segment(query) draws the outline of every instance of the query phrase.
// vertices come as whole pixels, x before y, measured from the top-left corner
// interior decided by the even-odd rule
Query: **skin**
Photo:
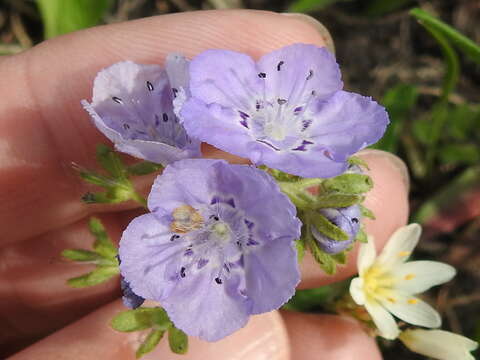
[[[161,63],[169,52],[181,52],[189,58],[206,49],[221,48],[245,52],[255,57],[285,45],[297,42],[312,43],[323,47],[325,38],[311,19],[257,11],[233,10],[174,14],[89,29],[47,41],[24,53],[0,59],[0,189],[0,230],[0,318],[0,357],[15,353],[10,359],[117,359],[132,359],[140,340],[138,333],[125,334],[113,331],[108,324],[113,315],[124,309],[119,300],[120,292],[116,280],[100,286],[80,290],[67,287],[64,280],[86,272],[86,267],[62,261],[58,254],[65,248],[88,247],[93,240],[86,227],[88,217],[94,214],[103,220],[112,239],[119,239],[130,219],[142,212],[132,203],[117,205],[84,205],[78,198],[88,190],[71,169],[71,161],[95,169],[94,156],[95,144],[108,141],[94,128],[78,101],[90,98],[93,79],[100,69],[118,61],[128,59],[141,63]],[[218,343],[207,343],[192,337],[188,356],[172,355],[165,340],[146,359],[354,359],[381,359],[373,339],[367,336],[354,321],[338,316],[272,312],[253,317],[245,328]],[[408,212],[408,174],[398,158],[378,151],[366,151],[360,155],[368,162],[375,186],[368,196],[365,204],[375,212],[378,220],[366,222],[368,232],[374,236],[380,249],[395,229],[406,223]],[[308,255],[302,264],[302,288],[314,287],[347,278],[355,273],[355,250],[346,265],[333,277],[326,276]],[[246,162],[204,145],[205,157],[222,157],[234,162]],[[136,184],[146,194],[154,177],[141,177]]]

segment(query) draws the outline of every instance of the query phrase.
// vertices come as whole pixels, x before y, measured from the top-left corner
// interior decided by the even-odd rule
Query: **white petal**
[[[441,324],[441,318],[437,311],[425,302],[415,297],[409,296],[405,294],[396,293],[382,302],[382,305],[386,307],[390,312],[398,318],[408,323],[415,325],[432,328],[438,328]]]
[[[368,243],[362,243],[360,247],[357,259],[357,269],[361,277],[368,268],[372,265],[375,260],[376,256],[376,251],[374,238],[372,236],[368,236]]]
[[[396,279],[395,287],[404,293],[417,294],[425,291],[432,287],[449,281],[455,276],[456,272],[455,268],[447,264],[433,261],[414,261],[399,265],[394,271],[394,275]]]
[[[364,305],[365,303],[365,294],[363,288],[364,283],[362,278],[357,277],[353,279],[352,278],[350,285],[350,289],[349,289],[351,297],[352,297],[356,304],[360,305]]]
[[[383,307],[379,303],[375,301],[368,301],[365,303],[365,307],[379,331],[380,336],[392,340],[398,337],[399,333],[399,330],[396,322],[392,315]]]
[[[417,224],[409,224],[411,225],[404,226],[398,229],[390,238],[377,260],[379,263],[387,266],[392,267],[406,261],[417,244],[421,234],[421,226]]]
[[[431,330],[416,329],[412,330],[407,330],[401,333],[399,337],[406,347],[412,351],[423,355],[429,357],[440,360],[475,360],[475,358],[469,353],[478,348],[478,343],[465,337],[447,331],[439,330]]]

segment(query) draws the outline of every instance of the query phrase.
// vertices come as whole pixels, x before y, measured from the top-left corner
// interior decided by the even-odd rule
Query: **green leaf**
[[[302,261],[305,254],[306,247],[305,246],[305,241],[304,237],[301,237],[301,238],[295,241],[295,244],[297,252],[297,261],[300,263]],[[308,231],[308,230],[309,229],[305,230]]]
[[[113,329],[122,332],[131,332],[135,331],[142,330],[149,328],[156,324],[154,321],[155,316],[158,316],[158,313],[164,312],[164,310],[160,308],[155,308],[141,307],[136,309],[132,310],[125,311],[118,314],[112,319],[110,324]],[[165,330],[162,328],[155,328],[158,330]]]
[[[152,330],[148,335],[147,337],[137,350],[136,353],[136,357],[137,359],[150,352],[156,347],[162,338],[164,334],[165,331],[161,330]]]
[[[119,180],[126,179],[126,170],[120,158],[112,149],[107,146],[103,144],[98,144],[96,150],[97,160],[101,165],[115,180]]]
[[[416,87],[408,84],[397,84],[396,86],[388,90],[381,102],[385,106],[390,118],[390,123],[384,135],[372,148],[383,150],[389,152],[396,153],[398,149],[400,137],[402,133],[404,125],[409,116],[411,111],[417,103],[418,95],[418,91]]]
[[[307,312],[314,310],[320,306],[327,303],[333,294],[333,290],[331,286],[328,285],[317,288],[301,290],[297,290],[292,298],[283,307],[283,309],[290,310],[298,311]]]
[[[414,2],[413,0],[370,0],[366,9],[365,14],[368,16],[376,17],[384,15],[406,7]]]
[[[467,104],[461,104],[463,105],[458,105],[451,108],[449,114],[448,113],[449,120],[447,124],[448,128],[445,135],[456,140],[464,141],[470,138],[480,126],[480,107]],[[477,131],[477,135],[480,135]]]
[[[439,152],[439,156],[441,161],[446,164],[468,164],[472,165],[476,164],[480,162],[480,150],[478,145],[472,144],[445,144],[440,148]]]
[[[71,287],[77,288],[81,288],[85,287],[92,286],[102,283],[108,280],[119,273],[119,269],[118,266],[100,266],[88,273],[81,276],[69,279],[67,282]]]
[[[151,313],[151,321],[155,329],[162,330],[168,330],[172,325],[172,323],[169,318],[168,315],[164,309],[159,307],[156,307],[154,312]]]
[[[87,182],[96,185],[104,187],[111,187],[115,185],[112,181],[112,180],[102,175],[100,175],[92,171],[81,169],[79,172],[80,177]]]
[[[317,11],[325,8],[328,6],[332,5],[337,2],[346,0],[297,0],[292,3],[288,9],[288,12],[292,12],[297,13]]]
[[[336,262],[334,258],[328,254],[321,250],[316,242],[313,238],[309,238],[308,245],[311,252],[314,258],[326,274],[332,275],[336,273]]]
[[[346,250],[336,254],[330,255],[338,264],[342,264],[342,265],[346,264],[347,258],[347,251],[350,250],[349,248],[348,250]]]
[[[100,255],[92,251],[81,249],[66,249],[62,251],[61,255],[65,258],[69,259],[70,260],[84,262],[94,262],[100,259]]]
[[[95,238],[95,241],[93,245],[94,250],[99,254],[107,258],[116,258],[118,251],[116,247],[111,240],[105,230],[104,226],[98,218],[91,217],[89,221],[89,227],[90,231]]]
[[[313,209],[328,208],[348,207],[357,204],[362,201],[364,197],[360,195],[341,194],[335,193],[326,193],[328,194],[323,194],[319,196],[312,205]]]
[[[365,169],[369,170],[369,167],[366,161],[359,157],[355,156],[351,156],[348,160],[349,164],[354,165],[356,165]]]
[[[362,216],[370,219],[375,220],[376,218],[374,214],[371,210],[360,204],[361,205],[359,205]]]
[[[410,14],[419,20],[424,26],[428,26],[444,36],[474,61],[480,65],[480,46],[458,31],[426,11],[419,8],[415,8],[410,11]]]
[[[333,191],[348,194],[360,194],[368,192],[373,186],[373,182],[368,175],[358,174],[354,174],[346,173],[333,178],[326,179],[322,184],[323,188],[327,191]]]
[[[164,168],[162,167],[164,166],[157,164],[148,161],[144,161],[127,167],[127,172],[132,175],[147,175],[158,171]]]
[[[362,227],[358,232],[355,240],[361,243],[367,243],[368,241],[368,239],[367,235],[363,229]]]
[[[178,354],[185,354],[188,350],[188,338],[186,334],[181,330],[173,326],[168,330],[168,337],[170,349],[175,353]]]
[[[336,225],[329,221],[326,217],[319,213],[311,212],[309,215],[309,219],[312,225],[320,232],[326,236],[334,240],[339,241],[344,241],[349,239],[348,235]]]
[[[67,33],[89,27],[97,25],[109,9],[111,0],[37,0],[44,25],[44,32],[45,38],[50,38]]]

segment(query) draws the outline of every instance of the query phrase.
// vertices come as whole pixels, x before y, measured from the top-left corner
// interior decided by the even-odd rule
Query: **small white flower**
[[[449,281],[455,274],[455,269],[451,266],[443,263],[431,261],[418,261],[406,262],[418,242],[421,232],[421,227],[417,224],[411,224],[400,228],[394,233],[379,256],[377,257],[373,238],[369,237],[368,244],[361,244],[357,262],[359,277],[353,279],[350,285],[350,294],[356,303],[365,307],[378,329],[381,336],[388,339],[395,339],[399,334],[398,326],[392,315],[410,324],[432,328],[441,326],[441,317],[432,307],[413,295],[423,292],[436,285]]]
[[[463,336],[446,331],[440,330],[409,329],[401,333],[399,338],[405,345],[410,350],[425,356],[440,360],[475,360],[475,359],[470,352],[477,349],[478,343],[470,339]]]

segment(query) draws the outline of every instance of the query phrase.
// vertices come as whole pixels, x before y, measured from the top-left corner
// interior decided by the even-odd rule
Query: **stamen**
[[[414,304],[417,304],[418,302],[418,300],[414,298],[410,299],[409,298],[408,303],[412,305]]]
[[[172,88],[172,92],[174,97],[176,97],[178,92],[178,89],[174,88]]]
[[[113,101],[119,104],[123,104],[122,98],[121,100],[119,97],[113,96],[112,99]]]
[[[284,63],[284,61],[280,61],[277,66],[277,71],[280,71],[281,69],[281,67]]]
[[[415,274],[409,274],[405,275],[404,279],[406,280],[410,280],[414,278],[415,278]]]
[[[358,218],[353,218],[350,220],[354,223],[358,223],[359,222]]]
[[[215,221],[219,221],[219,217],[215,215],[212,215],[208,218],[215,220]]]
[[[309,74],[306,78],[306,80],[310,80],[313,76],[313,70],[309,70]]]
[[[282,105],[284,104],[288,101],[284,99],[279,99],[281,98],[277,99],[278,104],[281,105]]]
[[[266,78],[266,73],[264,73],[262,72],[258,74],[258,77],[261,78]]]
[[[221,284],[223,283],[222,278],[221,280],[218,276],[216,279],[215,277],[215,282],[220,285]]]
[[[180,270],[180,276],[183,278],[186,276],[185,271],[186,270],[185,267],[182,267]]]
[[[162,118],[164,122],[168,122],[168,115],[165,113],[163,113],[162,116]]]
[[[123,127],[125,130],[131,129],[130,128],[129,124],[125,123],[124,122]]]
[[[280,149],[271,144],[270,143],[263,140],[261,140],[257,139],[256,141],[264,144],[268,146],[277,151],[280,151]]]
[[[150,81],[146,81],[146,85],[148,90],[151,91],[155,90],[154,89],[154,86],[153,85]]]
[[[197,269],[201,269],[208,264],[209,260],[207,259],[200,259],[197,263]]]
[[[173,241],[181,237],[177,234],[175,234],[171,236],[170,241]]]

